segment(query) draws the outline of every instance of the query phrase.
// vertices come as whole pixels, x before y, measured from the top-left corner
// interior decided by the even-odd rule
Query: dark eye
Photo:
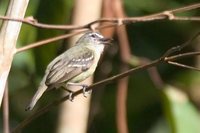
[[[93,34],[90,36],[93,38],[97,37]]]

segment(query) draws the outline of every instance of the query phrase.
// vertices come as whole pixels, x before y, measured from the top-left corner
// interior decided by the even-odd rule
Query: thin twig
[[[186,52],[188,53],[183,53],[176,55],[168,57],[165,57],[166,62],[167,61],[171,61],[176,60],[180,58],[189,57],[196,56],[200,55],[200,52]]]
[[[45,24],[37,22],[37,20],[32,17],[28,17],[24,19],[16,18],[12,18],[5,16],[0,16],[0,19],[14,21],[21,22],[40,28],[54,29],[65,30],[73,30],[82,29],[82,31],[76,31],[77,33],[74,32],[74,33],[67,35],[63,35],[55,37],[48,39],[43,40],[35,43],[29,44],[21,48],[19,48],[16,50],[16,54],[17,53],[33,48],[52,42],[67,38],[77,34],[91,29],[92,25],[99,23],[107,23],[93,28],[96,30],[112,27],[121,25],[125,25],[130,23],[143,22],[158,20],[166,19],[170,20],[185,21],[200,21],[200,18],[198,17],[179,17],[174,15],[174,13],[186,11],[195,9],[200,7],[200,4],[194,4],[192,5],[191,5],[180,8],[169,10],[154,14],[138,17],[118,18],[102,18],[91,22],[87,24],[81,26],[73,25],[53,25]]]
[[[148,72],[151,79],[155,86],[159,89],[163,88],[164,82],[161,77],[156,67],[155,66],[149,69],[147,69]],[[152,61],[146,58],[140,58],[141,61],[139,61],[143,64],[146,64],[151,62]]]
[[[193,41],[200,35],[200,32],[197,32],[196,34],[192,36],[189,40],[180,45],[176,46],[173,47],[169,49],[165,52],[161,58],[161,60],[165,58],[168,58],[168,56],[179,51],[180,51],[187,46]]]
[[[0,19],[5,20],[14,21],[21,22],[25,24],[26,24],[39,28],[47,29],[64,30],[75,30],[84,29],[88,29],[93,25],[97,23],[117,23],[118,21],[118,19],[112,18],[104,18],[97,20],[91,22],[87,24],[78,26],[79,25],[58,25],[48,24],[40,23],[35,19],[31,16],[24,18],[11,18],[7,16],[0,16]]]
[[[174,20],[185,21],[200,21],[200,17],[174,17]]]
[[[200,3],[197,3],[183,7],[171,10],[171,12],[178,13],[187,11],[192,10],[199,8],[200,8]]]
[[[190,66],[176,62],[172,61],[169,61],[166,63],[170,64],[184,68],[191,69],[191,70],[200,71],[200,69],[195,67]]]
[[[7,16],[0,16],[0,19],[5,20],[15,21],[20,22],[24,22],[22,23],[27,24],[38,28],[51,29],[58,29],[56,30],[61,29],[82,29],[83,27],[84,26],[70,25],[56,25],[50,24],[52,25],[48,24],[40,23],[35,19],[31,16],[24,18],[11,18]]]
[[[48,39],[44,39],[44,40],[29,44],[20,48],[18,48],[15,50],[15,54],[18,53],[34,48],[44,45],[48,43],[50,43],[56,41],[57,41],[71,37],[75,35],[83,33],[88,31],[91,29],[84,29],[86,30],[82,30],[71,33],[58,36],[49,38]],[[113,25],[117,26],[114,24],[109,24],[111,25],[104,26],[100,26],[95,29],[99,29],[97,28],[101,29],[108,28],[108,27],[112,27]]]
[[[200,21],[200,19],[197,17],[180,17],[173,15],[176,13],[178,13],[193,10],[199,8],[200,8],[200,3],[196,3],[188,6],[185,6],[183,7],[170,10],[167,10],[162,12],[144,16],[140,17],[136,17],[120,18],[103,18],[96,20],[84,25],[56,25],[40,23],[35,19],[31,16],[24,18],[13,18],[6,16],[0,16],[0,19],[4,20],[8,20],[13,21],[22,22],[38,28],[52,29],[61,30],[69,30],[86,29],[90,29],[92,25],[99,23],[108,23],[113,24],[112,26],[116,25],[117,24],[119,25],[124,24],[136,22],[143,22],[157,20],[165,19],[172,20],[185,20],[196,21]]]
[[[35,43],[30,44],[26,46],[19,48],[16,50],[16,53],[19,53],[29,49],[37,47],[48,43],[56,41],[70,37],[74,36],[75,35],[79,34],[83,32],[87,31],[89,30],[83,30],[85,31],[80,31],[71,33],[58,36],[51,38],[46,39],[41,41],[39,41]]]

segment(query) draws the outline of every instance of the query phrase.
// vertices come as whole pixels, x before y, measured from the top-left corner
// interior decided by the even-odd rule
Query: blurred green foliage
[[[172,132],[179,133],[190,133],[188,132],[196,133],[200,132],[200,127],[198,123],[200,123],[200,115],[198,111],[194,105],[190,102],[188,98],[183,92],[172,86],[165,86],[163,93],[165,106],[164,106],[166,111],[167,117],[170,123],[172,128]]]
[[[187,100],[183,105],[171,99],[171,94],[168,94],[168,88],[158,88],[154,85],[146,71],[142,71],[131,75],[129,85],[127,106],[129,131],[137,133],[166,133],[170,132],[177,133],[187,133],[191,132],[195,133],[200,132],[198,126],[199,120],[199,112],[186,94],[184,94]],[[37,48],[20,53],[15,56],[9,79],[10,105],[10,121],[11,127],[14,127],[22,120],[33,112],[25,112],[24,108],[34,93],[44,73],[47,64],[58,54],[58,50],[63,50],[61,45],[64,41],[59,41]],[[155,22],[138,23],[127,25],[129,39],[131,46],[131,52],[135,55],[145,57],[152,60],[157,58],[163,54],[167,49],[173,46],[178,45],[186,41],[199,30],[199,22],[170,21],[153,21]],[[91,116],[88,132],[95,133],[111,133],[117,132],[116,123],[116,82],[101,88],[101,96],[95,89],[93,96],[93,102],[91,110],[94,110],[97,105],[98,110],[96,110],[95,115]],[[70,23],[73,5],[73,0],[32,0],[29,4],[26,16],[34,16],[39,22],[51,24],[63,24]],[[176,8],[197,2],[198,0],[185,1],[177,0],[153,0],[149,1],[143,0],[125,0],[124,5],[127,16],[140,16],[154,13],[169,9]],[[198,84],[199,76],[196,76],[197,72],[192,71],[164,64],[158,66],[159,73],[165,82],[180,86],[184,91],[188,92],[193,83]],[[65,31],[41,29],[23,24],[18,42],[17,47],[21,47],[30,43],[63,34]],[[58,113],[58,108],[56,108],[35,120],[22,131],[25,133],[42,133],[46,132],[51,133],[55,132]],[[55,93],[47,93],[39,102],[35,110],[43,105],[45,105],[58,97],[60,92],[56,91]],[[119,66],[120,61],[118,53],[113,57],[107,58],[111,64],[112,72],[109,76],[119,73]],[[0,14],[4,14],[8,3],[0,0]],[[101,64],[95,77],[96,79],[101,80]],[[191,12],[180,15],[198,15],[200,11],[196,10]],[[194,65],[195,58],[182,61]],[[185,50],[195,49],[192,45]],[[196,123],[193,125],[187,125],[187,122]],[[198,106],[199,102],[194,104]],[[117,46],[117,41],[114,47]],[[105,62],[102,59],[102,64]]]

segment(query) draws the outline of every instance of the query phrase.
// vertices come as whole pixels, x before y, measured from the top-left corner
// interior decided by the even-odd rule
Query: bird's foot
[[[69,92],[69,99],[72,103],[74,99],[73,94],[74,92],[64,87],[62,87],[62,89],[68,92]]]
[[[85,84],[81,84],[69,82],[68,81],[67,85],[74,86],[81,86],[83,91],[83,96],[86,97],[93,92],[91,91],[93,90],[88,91],[86,90],[88,87],[89,86]]]
[[[72,103],[74,101],[73,92],[69,92],[69,99]]]
[[[88,97],[86,96],[92,93],[92,90],[87,91],[86,89],[88,88],[88,85],[82,85],[83,95],[84,97]]]

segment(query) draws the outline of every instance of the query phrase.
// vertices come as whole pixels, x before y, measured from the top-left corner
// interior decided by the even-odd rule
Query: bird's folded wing
[[[78,51],[75,52],[79,52],[78,56],[76,55],[70,55],[69,57],[61,56],[59,57],[62,57],[55,62],[55,63],[48,67],[51,67],[49,68],[48,69],[48,75],[47,75],[45,84],[47,85],[56,84],[62,83],[67,81],[80,74],[84,71],[85,71],[90,68],[93,63],[94,59],[94,52],[87,48],[83,49],[81,49]]]

